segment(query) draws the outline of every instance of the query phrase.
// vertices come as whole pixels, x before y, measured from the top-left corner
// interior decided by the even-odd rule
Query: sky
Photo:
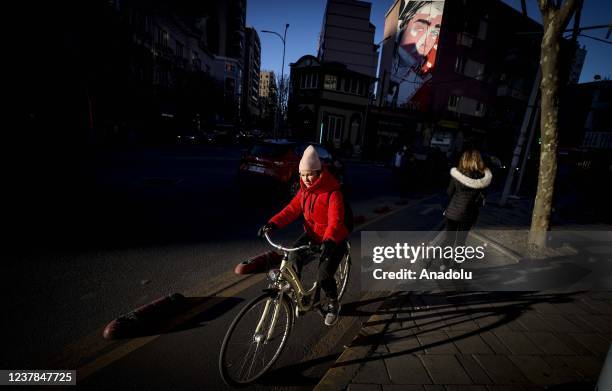
[[[311,54],[316,56],[318,39],[322,26],[326,0],[247,0],[247,25],[253,27],[258,31],[261,42],[261,70],[274,70],[279,75],[281,70],[283,45],[281,39],[275,35],[261,32],[261,30],[270,30],[283,34],[285,24],[289,23],[286,40],[285,75],[289,74],[289,64],[296,61],[304,55]],[[612,45],[584,37],[579,37],[580,44],[586,46],[587,53],[580,79],[580,83],[592,81],[595,74],[612,78]],[[584,0],[581,22],[582,27],[612,23],[612,0]],[[383,39],[384,20],[385,14],[394,0],[372,0],[371,24],[376,25],[375,44]],[[540,14],[536,0],[527,0],[528,13],[531,18],[541,22]],[[583,32],[585,34],[604,39],[607,31],[604,29]],[[520,10],[520,0],[503,0],[515,8]],[[573,26],[571,21],[569,26]],[[608,39],[612,41],[612,36]]]

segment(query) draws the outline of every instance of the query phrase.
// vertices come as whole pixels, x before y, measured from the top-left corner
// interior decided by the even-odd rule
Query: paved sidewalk
[[[541,292],[398,292],[389,294],[379,309],[369,319],[358,334],[317,386],[316,390],[383,390],[434,391],[589,390],[593,390],[612,339],[612,292]],[[484,208],[475,231],[490,229],[512,229],[526,232],[531,215],[531,200],[513,200],[509,207],[502,208],[491,204]],[[507,235],[499,235],[493,239],[500,245],[499,251],[517,254],[522,249],[512,241],[521,241],[509,230]]]

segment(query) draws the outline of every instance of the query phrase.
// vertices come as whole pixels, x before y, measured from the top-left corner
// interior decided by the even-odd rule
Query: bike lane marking
[[[100,330],[92,333],[86,337],[69,346],[63,356],[64,360],[60,358],[57,362],[65,367],[77,367],[77,379],[81,381],[98,371],[153,341],[164,334],[136,338],[126,342],[120,341],[110,343],[103,339]],[[174,323],[175,327],[190,320],[194,317],[218,303],[213,297],[231,297],[238,294],[264,280],[268,276],[264,273],[244,277],[238,276],[231,270],[214,278],[214,282],[207,281],[185,292],[185,297],[207,297],[211,298],[188,312],[177,317]],[[395,208],[384,214],[363,223],[355,227],[355,234],[367,226],[406,209],[413,207],[432,198],[439,196],[439,194],[434,194]],[[322,339],[316,346],[324,346],[323,341],[329,347],[331,337]],[[82,357],[88,358],[93,357],[93,359],[88,359],[83,363]],[[369,297],[367,292],[360,300]],[[345,332],[350,328],[350,322]]]

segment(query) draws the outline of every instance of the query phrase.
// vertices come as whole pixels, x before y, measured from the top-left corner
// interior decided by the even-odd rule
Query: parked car
[[[203,134],[195,130],[186,130],[177,133],[177,137],[176,141],[180,144],[187,144],[194,145],[199,144],[204,142]]]
[[[255,142],[260,140],[260,136],[261,134],[259,130],[256,129],[252,130],[243,130],[237,131],[234,137],[235,143],[247,146],[251,146]]]
[[[261,183],[266,181],[275,183],[286,189],[291,196],[295,195],[299,189],[299,181],[298,170],[299,162],[305,149],[310,145],[314,146],[324,166],[341,180],[344,174],[344,165],[337,159],[324,147],[315,143],[296,142],[283,139],[272,139],[255,143],[242,157],[239,168],[239,178],[243,183],[249,181],[256,183]]]

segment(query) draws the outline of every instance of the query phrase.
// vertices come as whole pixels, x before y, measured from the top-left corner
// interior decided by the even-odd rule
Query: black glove
[[[275,224],[270,222],[265,224],[258,230],[258,236],[263,238],[265,233],[269,233],[276,229],[277,228]]]
[[[320,258],[321,260],[328,259],[329,259],[335,250],[337,245],[336,244],[336,243],[331,240],[325,240],[321,246],[321,253]]]

